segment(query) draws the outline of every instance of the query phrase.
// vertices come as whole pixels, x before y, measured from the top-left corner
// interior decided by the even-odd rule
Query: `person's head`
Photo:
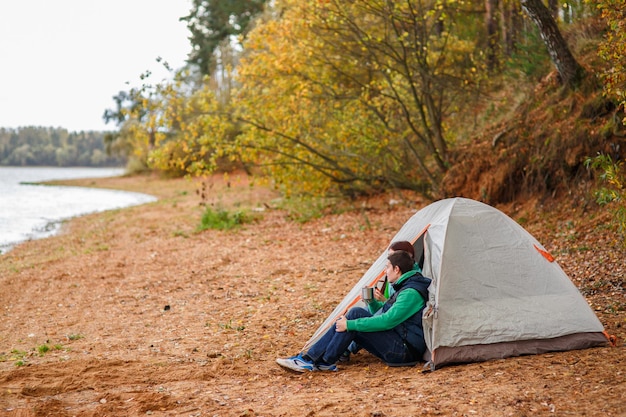
[[[387,277],[391,283],[395,283],[400,276],[405,273],[412,270],[414,265],[414,262],[410,254],[405,251],[398,250],[390,254],[387,258],[386,271]]]
[[[396,241],[391,244],[388,250],[388,254],[391,254],[397,251],[402,251],[406,252],[410,255],[412,259],[415,259],[415,250],[413,244],[412,244],[408,241]]]

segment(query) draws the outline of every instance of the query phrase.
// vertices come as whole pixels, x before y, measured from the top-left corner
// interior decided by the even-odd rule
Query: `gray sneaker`
[[[313,362],[303,358],[301,354],[300,354],[287,358],[279,358],[275,361],[281,366],[288,369],[298,372],[314,371],[317,370],[315,365]]]
[[[279,365],[283,367],[297,372],[318,371],[337,371],[337,368],[335,364],[329,364],[324,362],[316,363],[313,362],[309,359],[303,357],[302,354],[300,354],[287,358],[279,358],[275,360]]]

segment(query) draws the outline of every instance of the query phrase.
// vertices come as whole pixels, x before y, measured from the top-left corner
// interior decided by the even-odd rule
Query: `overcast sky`
[[[0,0],[0,127],[42,126],[63,127],[71,131],[90,130],[113,130],[115,125],[105,125],[102,116],[106,108],[114,108],[112,97],[121,91],[142,85],[139,76],[147,70],[152,70],[154,82],[167,78],[167,73],[156,60],[160,56],[176,69],[181,67],[191,49],[187,27],[179,18],[188,14],[191,6],[191,0],[110,0],[106,1],[76,0]]]

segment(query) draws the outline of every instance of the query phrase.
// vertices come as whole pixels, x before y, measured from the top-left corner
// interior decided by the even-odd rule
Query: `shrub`
[[[623,168],[623,161],[614,161],[610,155],[603,154],[599,154],[594,158],[587,158],[585,162],[586,166],[601,171],[600,178],[605,185],[594,191],[595,200],[601,205],[610,205],[614,218],[614,222],[622,238],[622,245],[626,245],[626,173]]]
[[[210,207],[207,207],[201,218],[201,223],[197,231],[203,231],[208,229],[227,230],[238,227],[246,223],[249,223],[254,219],[241,210],[234,211],[232,213],[224,209],[214,209]]]

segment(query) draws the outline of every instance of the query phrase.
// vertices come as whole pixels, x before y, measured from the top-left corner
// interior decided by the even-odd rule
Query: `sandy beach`
[[[389,195],[352,202],[353,210],[339,210],[305,223],[294,221],[279,206],[276,193],[237,174],[226,179],[218,175],[205,180],[166,179],[144,176],[65,181],[70,184],[135,191],[158,196],[158,202],[76,218],[65,223],[59,235],[22,244],[0,258],[0,416],[386,416],[626,416],[626,354],[622,342],[626,334],[626,293],[624,287],[626,250],[617,243],[617,236],[605,226],[610,215],[593,204],[574,199],[551,208],[539,204],[499,207],[529,230],[554,256],[585,297],[609,333],[618,337],[618,346],[520,357],[445,367],[428,374],[420,368],[390,368],[364,351],[334,373],[291,373],[275,365],[275,358],[294,354],[377,257],[408,218],[428,202],[412,195]],[[249,210],[257,220],[233,231],[197,230],[205,205],[231,210]]]

